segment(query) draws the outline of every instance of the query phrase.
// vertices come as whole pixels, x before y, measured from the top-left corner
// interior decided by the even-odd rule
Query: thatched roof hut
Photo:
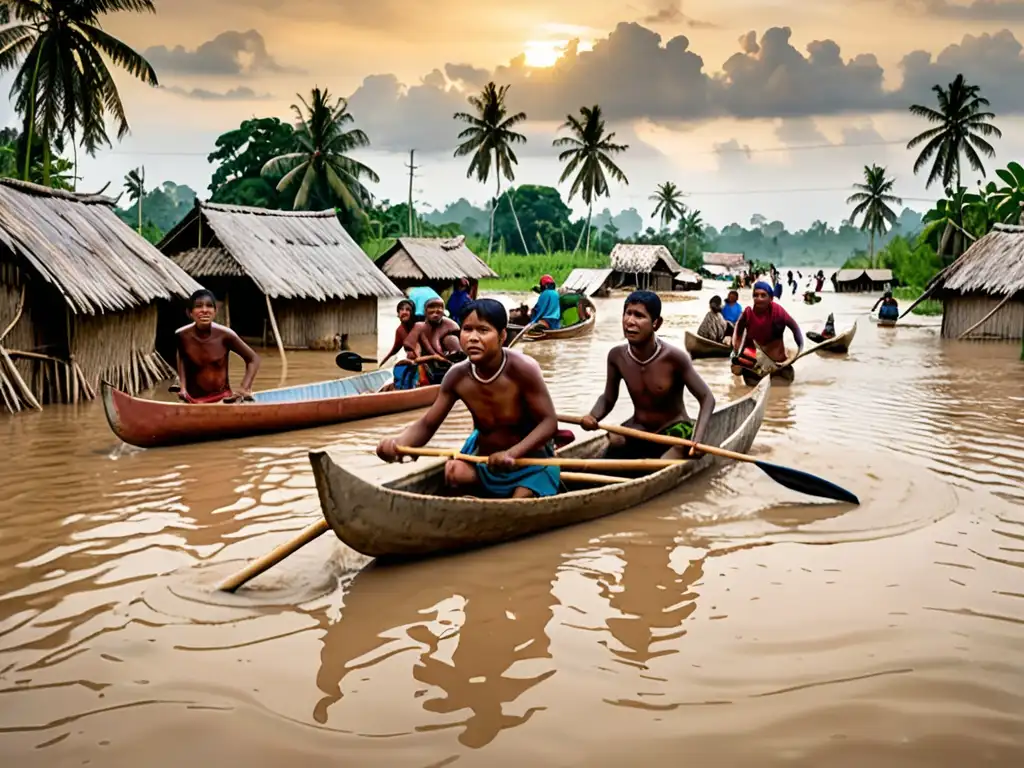
[[[589,297],[599,294],[607,294],[609,286],[609,281],[613,273],[613,269],[598,269],[578,268],[572,270],[560,287],[560,293],[580,293]]]
[[[699,291],[703,286],[703,279],[700,274],[692,270],[685,268],[681,268],[673,277],[673,289],[681,291]]]
[[[451,288],[454,282],[461,278],[469,279],[474,295],[479,280],[499,277],[492,269],[466,246],[464,235],[452,239],[399,237],[392,246],[375,260],[376,266],[391,280],[403,290],[416,286],[429,286],[440,294]]]
[[[657,291],[672,291],[674,282],[674,276],[683,269],[673,258],[669,250],[662,245],[636,244],[618,243],[610,254],[611,266],[614,272],[613,281],[620,286],[633,285],[637,287]]]
[[[192,276],[202,281],[220,300],[221,321],[252,342],[265,346],[273,338],[283,355],[285,349],[335,348],[355,337],[372,337],[376,345],[377,299],[400,295],[400,291],[374,264],[342,226],[334,211],[282,211],[196,201],[194,209],[159,243],[159,248]]]
[[[743,253],[705,252],[702,256],[704,268],[710,274],[719,276],[732,275],[737,275],[748,270],[749,265]]]
[[[133,394],[174,373],[155,351],[159,304],[186,298],[201,286],[116,216],[113,200],[97,195],[75,194],[8,179],[0,179],[0,405],[10,412],[51,402],[74,402],[95,397],[101,378]]]
[[[975,242],[953,263],[932,280],[924,294],[941,300],[944,306],[942,336],[948,338],[993,339],[1015,340],[1024,336],[1024,225],[995,224],[992,231]]]
[[[879,292],[885,290],[888,286],[892,285],[894,280],[892,271],[888,269],[839,269],[831,278],[835,292]]]

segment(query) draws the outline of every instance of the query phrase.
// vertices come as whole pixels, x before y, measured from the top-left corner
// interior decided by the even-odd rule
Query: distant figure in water
[[[797,280],[795,279],[793,271],[788,271],[787,279],[793,295],[797,293],[798,285]]]
[[[898,302],[894,299],[891,291],[886,291],[881,299],[879,299],[872,308],[872,312],[881,305],[877,316],[881,320],[897,320],[899,316],[899,311]]]
[[[755,342],[759,345],[767,356],[777,363],[787,363],[784,335],[786,328],[790,329],[798,345],[798,355],[804,346],[804,336],[798,324],[781,305],[775,302],[770,284],[760,281],[754,284],[753,297],[753,306],[745,309],[737,323],[733,336],[733,374],[740,375],[743,367],[752,368],[756,362]]]
[[[822,291],[825,281],[825,276],[822,270],[820,270],[815,277],[816,284],[815,286],[815,290],[818,294]]]
[[[226,402],[251,399],[251,387],[260,365],[260,357],[233,330],[213,322],[216,312],[216,298],[211,291],[202,288],[191,295],[189,315],[194,322],[176,330],[177,366],[180,388],[178,395],[181,400],[192,404]],[[232,351],[245,361],[246,366],[242,381],[237,392],[232,391],[229,381],[229,356]]]

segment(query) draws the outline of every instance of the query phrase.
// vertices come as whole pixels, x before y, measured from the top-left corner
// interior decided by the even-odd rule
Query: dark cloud
[[[721,28],[717,24],[692,18],[684,14],[682,0],[668,0],[659,5],[656,11],[644,17],[643,22],[650,24],[684,24],[690,28],[697,29],[714,29]]]
[[[795,146],[828,143],[828,139],[818,128],[814,120],[808,117],[800,118],[785,118],[781,120],[775,131],[776,136],[784,145]]]
[[[930,16],[963,20],[1006,22],[1017,22],[1024,21],[1024,0],[974,0],[968,4],[961,4],[944,0],[922,0],[918,6],[919,10]]]
[[[206,101],[262,101],[269,100],[274,98],[272,94],[259,94],[247,87],[237,87],[225,92],[217,92],[199,88],[187,89],[176,86],[161,86],[162,89],[172,93],[194,99]]]
[[[790,27],[769,28],[760,38],[752,31],[739,38],[739,51],[724,63],[717,74],[708,75],[703,58],[691,49],[688,38],[680,34],[663,42],[662,36],[638,23],[621,23],[607,38],[597,41],[591,51],[580,51],[575,40],[552,68],[528,68],[522,55],[490,72],[464,64],[449,64],[406,90],[393,74],[368,77],[352,97],[352,110],[377,146],[452,150],[458,130],[451,113],[465,109],[465,97],[490,80],[511,86],[507,100],[510,111],[525,111],[531,122],[561,122],[583,104],[601,104],[610,124],[644,120],[671,127],[722,117],[746,119],[785,118],[780,136],[791,133],[795,144],[800,130],[810,130],[800,119],[814,116],[863,115],[888,111],[905,112],[910,104],[933,102],[932,85],[950,83],[960,71],[990,99],[995,113],[1024,113],[1024,61],[1021,43],[1006,29],[994,35],[967,36],[934,56],[922,50],[909,53],[900,64],[904,81],[896,91],[883,89],[883,71],[874,54],[862,53],[846,58],[833,40],[811,41],[802,52],[792,45]]]
[[[188,50],[179,45],[169,49],[163,45],[147,48],[144,55],[160,75],[166,72],[196,75],[213,75],[304,74],[304,70],[279,64],[268,51],[263,36],[255,29],[245,32],[227,31],[200,45],[194,50]]]

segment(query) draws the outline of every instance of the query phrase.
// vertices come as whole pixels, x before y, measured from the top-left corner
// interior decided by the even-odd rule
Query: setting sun
[[[525,62],[528,66],[536,68],[545,68],[552,67],[563,56],[570,40],[557,40],[527,41],[524,48]],[[579,51],[592,50],[592,42],[580,40],[578,47]]]

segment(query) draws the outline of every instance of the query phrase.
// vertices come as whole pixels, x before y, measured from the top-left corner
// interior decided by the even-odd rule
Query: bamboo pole
[[[265,294],[266,303],[270,322],[281,359],[281,384],[286,379],[287,371],[287,361],[283,341],[280,335],[276,319],[269,295]]]
[[[610,470],[631,471],[658,470],[684,463],[689,460],[639,459],[615,460],[557,458],[525,458],[515,460],[515,466],[545,466],[586,470]],[[456,459],[471,463],[484,464],[488,462],[488,457],[464,454],[455,450],[447,449],[398,446],[397,452],[405,455]]]
[[[992,310],[988,313],[979,321],[963,332],[957,337],[957,340],[961,340],[988,321],[995,314],[1012,298],[1014,294],[1010,293]]]
[[[8,370],[7,375],[11,381],[8,382],[17,395],[20,389],[20,398],[32,407],[38,410],[43,410],[35,396],[22,377],[11,359],[4,348],[0,346],[0,357]]]
[[[20,295],[19,301],[14,318],[3,331],[0,335],[0,344],[2,342],[15,326],[16,326],[22,315],[25,301],[25,285],[22,285]]]

